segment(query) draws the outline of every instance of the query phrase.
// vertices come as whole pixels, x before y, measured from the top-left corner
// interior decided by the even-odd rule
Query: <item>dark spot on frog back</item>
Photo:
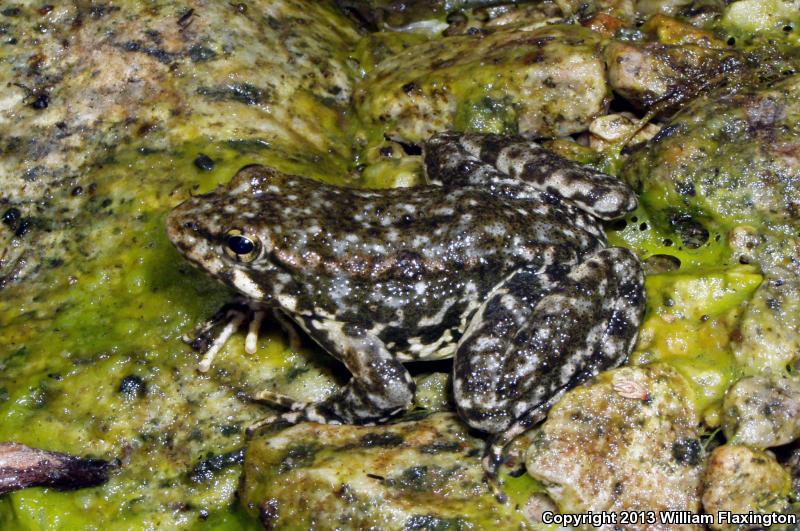
[[[389,274],[390,278],[400,278],[410,280],[420,277],[425,271],[425,267],[424,258],[417,252],[409,250],[402,250],[395,258]]]
[[[462,448],[462,443],[451,441],[444,441],[442,442],[436,442],[420,447],[420,452],[424,454],[431,454],[450,453],[459,452]]]
[[[523,140],[521,138],[497,135],[492,135],[483,139],[481,143],[481,148],[480,159],[488,164],[495,165],[501,151],[507,146],[512,143]]]
[[[624,313],[615,312],[609,320],[607,331],[611,336],[622,338],[629,337],[633,334],[632,329],[634,325],[625,317]]]

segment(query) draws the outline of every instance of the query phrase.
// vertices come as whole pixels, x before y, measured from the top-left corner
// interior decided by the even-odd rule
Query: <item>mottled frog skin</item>
[[[489,135],[441,133],[428,140],[423,148],[429,185],[403,189],[365,190],[328,185],[261,166],[243,167],[226,187],[185,201],[170,214],[167,223],[170,240],[193,263],[235,289],[257,307],[274,308],[292,320],[352,373],[352,381],[324,402],[307,404],[269,395],[269,400],[291,410],[280,417],[291,422],[363,423],[380,422],[410,406],[416,387],[403,362],[454,357],[453,390],[458,413],[472,427],[496,435],[497,448],[540,419],[563,393],[589,377],[623,362],[634,344],[643,311],[643,274],[637,257],[623,248],[607,248],[601,221],[622,216],[636,206],[635,194],[618,179],[571,163],[522,138]]]

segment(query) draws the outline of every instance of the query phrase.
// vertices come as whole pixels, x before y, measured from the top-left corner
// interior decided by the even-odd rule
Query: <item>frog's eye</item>
[[[224,249],[226,253],[232,258],[241,262],[250,262],[256,259],[260,251],[260,244],[257,238],[251,235],[245,235],[240,229],[232,229],[227,232],[225,236]]]

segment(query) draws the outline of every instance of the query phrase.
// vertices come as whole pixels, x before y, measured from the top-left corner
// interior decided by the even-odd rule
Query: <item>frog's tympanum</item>
[[[520,137],[444,133],[433,136],[423,147],[428,186],[370,191],[329,185],[260,166],[243,167],[227,187],[189,199],[171,212],[167,224],[170,239],[191,262],[242,293],[249,308],[260,316],[267,308],[289,318],[350,371],[353,379],[337,393],[320,403],[300,403],[267,393],[260,397],[290,410],[269,420],[362,423],[381,422],[409,407],[416,387],[403,362],[454,358],[452,387],[457,410],[468,425],[496,436],[485,465],[493,469],[506,442],[540,420],[565,391],[601,371],[622,364],[634,344],[643,311],[643,275],[637,256],[622,248],[607,248],[601,221],[620,217],[637,206],[634,193],[618,179],[567,161]],[[215,352],[221,341],[208,339],[216,319],[200,328],[200,344]],[[223,340],[245,319],[235,310],[223,332]],[[207,369],[211,360],[207,353],[202,368]]]

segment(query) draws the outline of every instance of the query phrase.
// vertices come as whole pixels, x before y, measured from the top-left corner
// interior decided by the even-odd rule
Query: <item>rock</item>
[[[364,122],[386,126],[385,133],[390,139],[417,144],[435,132],[451,129],[501,133],[518,133],[529,136],[562,136],[586,130],[593,119],[604,112],[607,101],[607,90],[601,42],[598,34],[576,26],[549,26],[529,31],[502,31],[484,36],[456,36],[417,44],[383,61],[368,73],[354,94],[355,105]]]
[[[727,391],[723,407],[724,412],[723,425],[726,437],[729,442],[763,449],[786,444],[800,437],[800,380],[777,375],[765,375],[744,378],[740,380]]]
[[[702,500],[706,512],[715,516],[715,523],[709,526],[713,529],[724,530],[742,529],[720,519],[720,513],[725,511],[738,514],[746,514],[750,511],[762,513],[781,512],[789,507],[788,496],[791,486],[790,474],[784,470],[771,454],[741,446],[726,444],[715,449],[709,457],[703,480],[704,490]]]
[[[656,364],[639,368],[627,367],[603,373],[593,381],[570,392],[553,408],[528,450],[526,465],[528,473],[544,484],[546,491],[564,513],[637,510],[698,512],[700,506],[700,483],[703,461],[703,452],[697,429],[698,420],[692,404],[691,392],[682,376],[669,366]],[[656,524],[648,529],[675,529]],[[642,529],[635,525],[621,528]]]
[[[249,511],[258,515],[266,528],[282,528],[287,525],[299,528],[332,529],[338,528],[425,529],[474,526],[481,529],[518,527],[525,519],[511,504],[499,504],[488,491],[480,464],[484,443],[471,435],[454,414],[436,413],[420,420],[375,427],[325,425],[305,423],[250,441],[245,457],[243,486],[240,491],[241,499]]]

